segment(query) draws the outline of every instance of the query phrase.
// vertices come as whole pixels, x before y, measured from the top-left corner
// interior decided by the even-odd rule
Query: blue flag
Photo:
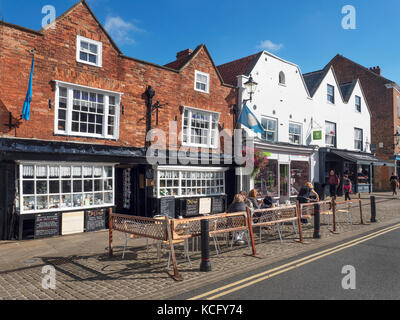
[[[265,130],[264,128],[258,120],[257,118],[245,104],[241,112],[238,122],[243,125],[247,127],[256,133],[259,133],[264,134]]]
[[[28,89],[26,97],[23,108],[22,114],[22,118],[26,120],[27,121],[29,121],[30,117],[30,106],[32,99],[33,92],[32,91],[33,72],[34,70],[34,58],[33,56],[32,61],[31,71]]]

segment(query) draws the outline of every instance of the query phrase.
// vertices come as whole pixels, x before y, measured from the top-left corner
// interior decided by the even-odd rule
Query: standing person
[[[329,181],[330,191],[330,195],[332,198],[337,196],[337,191],[340,184],[340,179],[338,175],[337,174],[336,175],[334,170],[331,170],[330,172]]]
[[[348,176],[349,175],[345,175],[344,177],[343,186],[343,191],[345,195],[345,201],[351,200],[350,195],[350,194],[352,191],[352,184]]]
[[[393,173],[391,177],[390,178],[390,182],[392,189],[393,193],[393,197],[395,195],[397,195],[397,191],[398,185],[399,184],[398,177]]]
[[[306,182],[304,186],[301,188],[297,198],[297,202],[298,200],[300,204],[308,203],[312,202],[311,195],[314,195],[316,203],[320,201],[319,196],[314,189],[314,187],[311,182]],[[306,219],[301,219],[301,222],[306,224],[309,221]]]

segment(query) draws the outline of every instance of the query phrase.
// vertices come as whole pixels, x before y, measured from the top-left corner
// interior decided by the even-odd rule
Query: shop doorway
[[[290,192],[289,188],[290,184],[289,171],[289,164],[281,164],[279,165],[280,171],[280,179],[279,177],[280,185],[280,199],[281,203],[283,203],[289,200],[290,200],[289,192]]]
[[[139,210],[139,196],[138,187],[139,173],[137,167],[121,166],[116,168],[116,177],[115,184],[116,194],[115,198],[116,212],[121,214],[132,215],[137,215]]]

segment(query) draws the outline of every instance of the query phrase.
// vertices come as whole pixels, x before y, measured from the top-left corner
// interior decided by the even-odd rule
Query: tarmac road
[[[196,300],[300,300],[387,300],[400,299],[400,223],[332,246],[270,266],[253,272],[244,274],[185,295],[175,297],[170,300],[181,300],[185,299]],[[344,289],[342,284],[355,286],[355,289]],[[353,272],[349,273],[349,269],[342,269],[347,266],[354,267]]]

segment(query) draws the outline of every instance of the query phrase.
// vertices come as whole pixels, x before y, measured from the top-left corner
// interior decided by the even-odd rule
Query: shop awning
[[[371,154],[360,154],[343,151],[332,150],[331,152],[349,161],[354,162],[360,165],[367,165],[382,166],[395,167],[395,164],[378,158],[375,156]]]

